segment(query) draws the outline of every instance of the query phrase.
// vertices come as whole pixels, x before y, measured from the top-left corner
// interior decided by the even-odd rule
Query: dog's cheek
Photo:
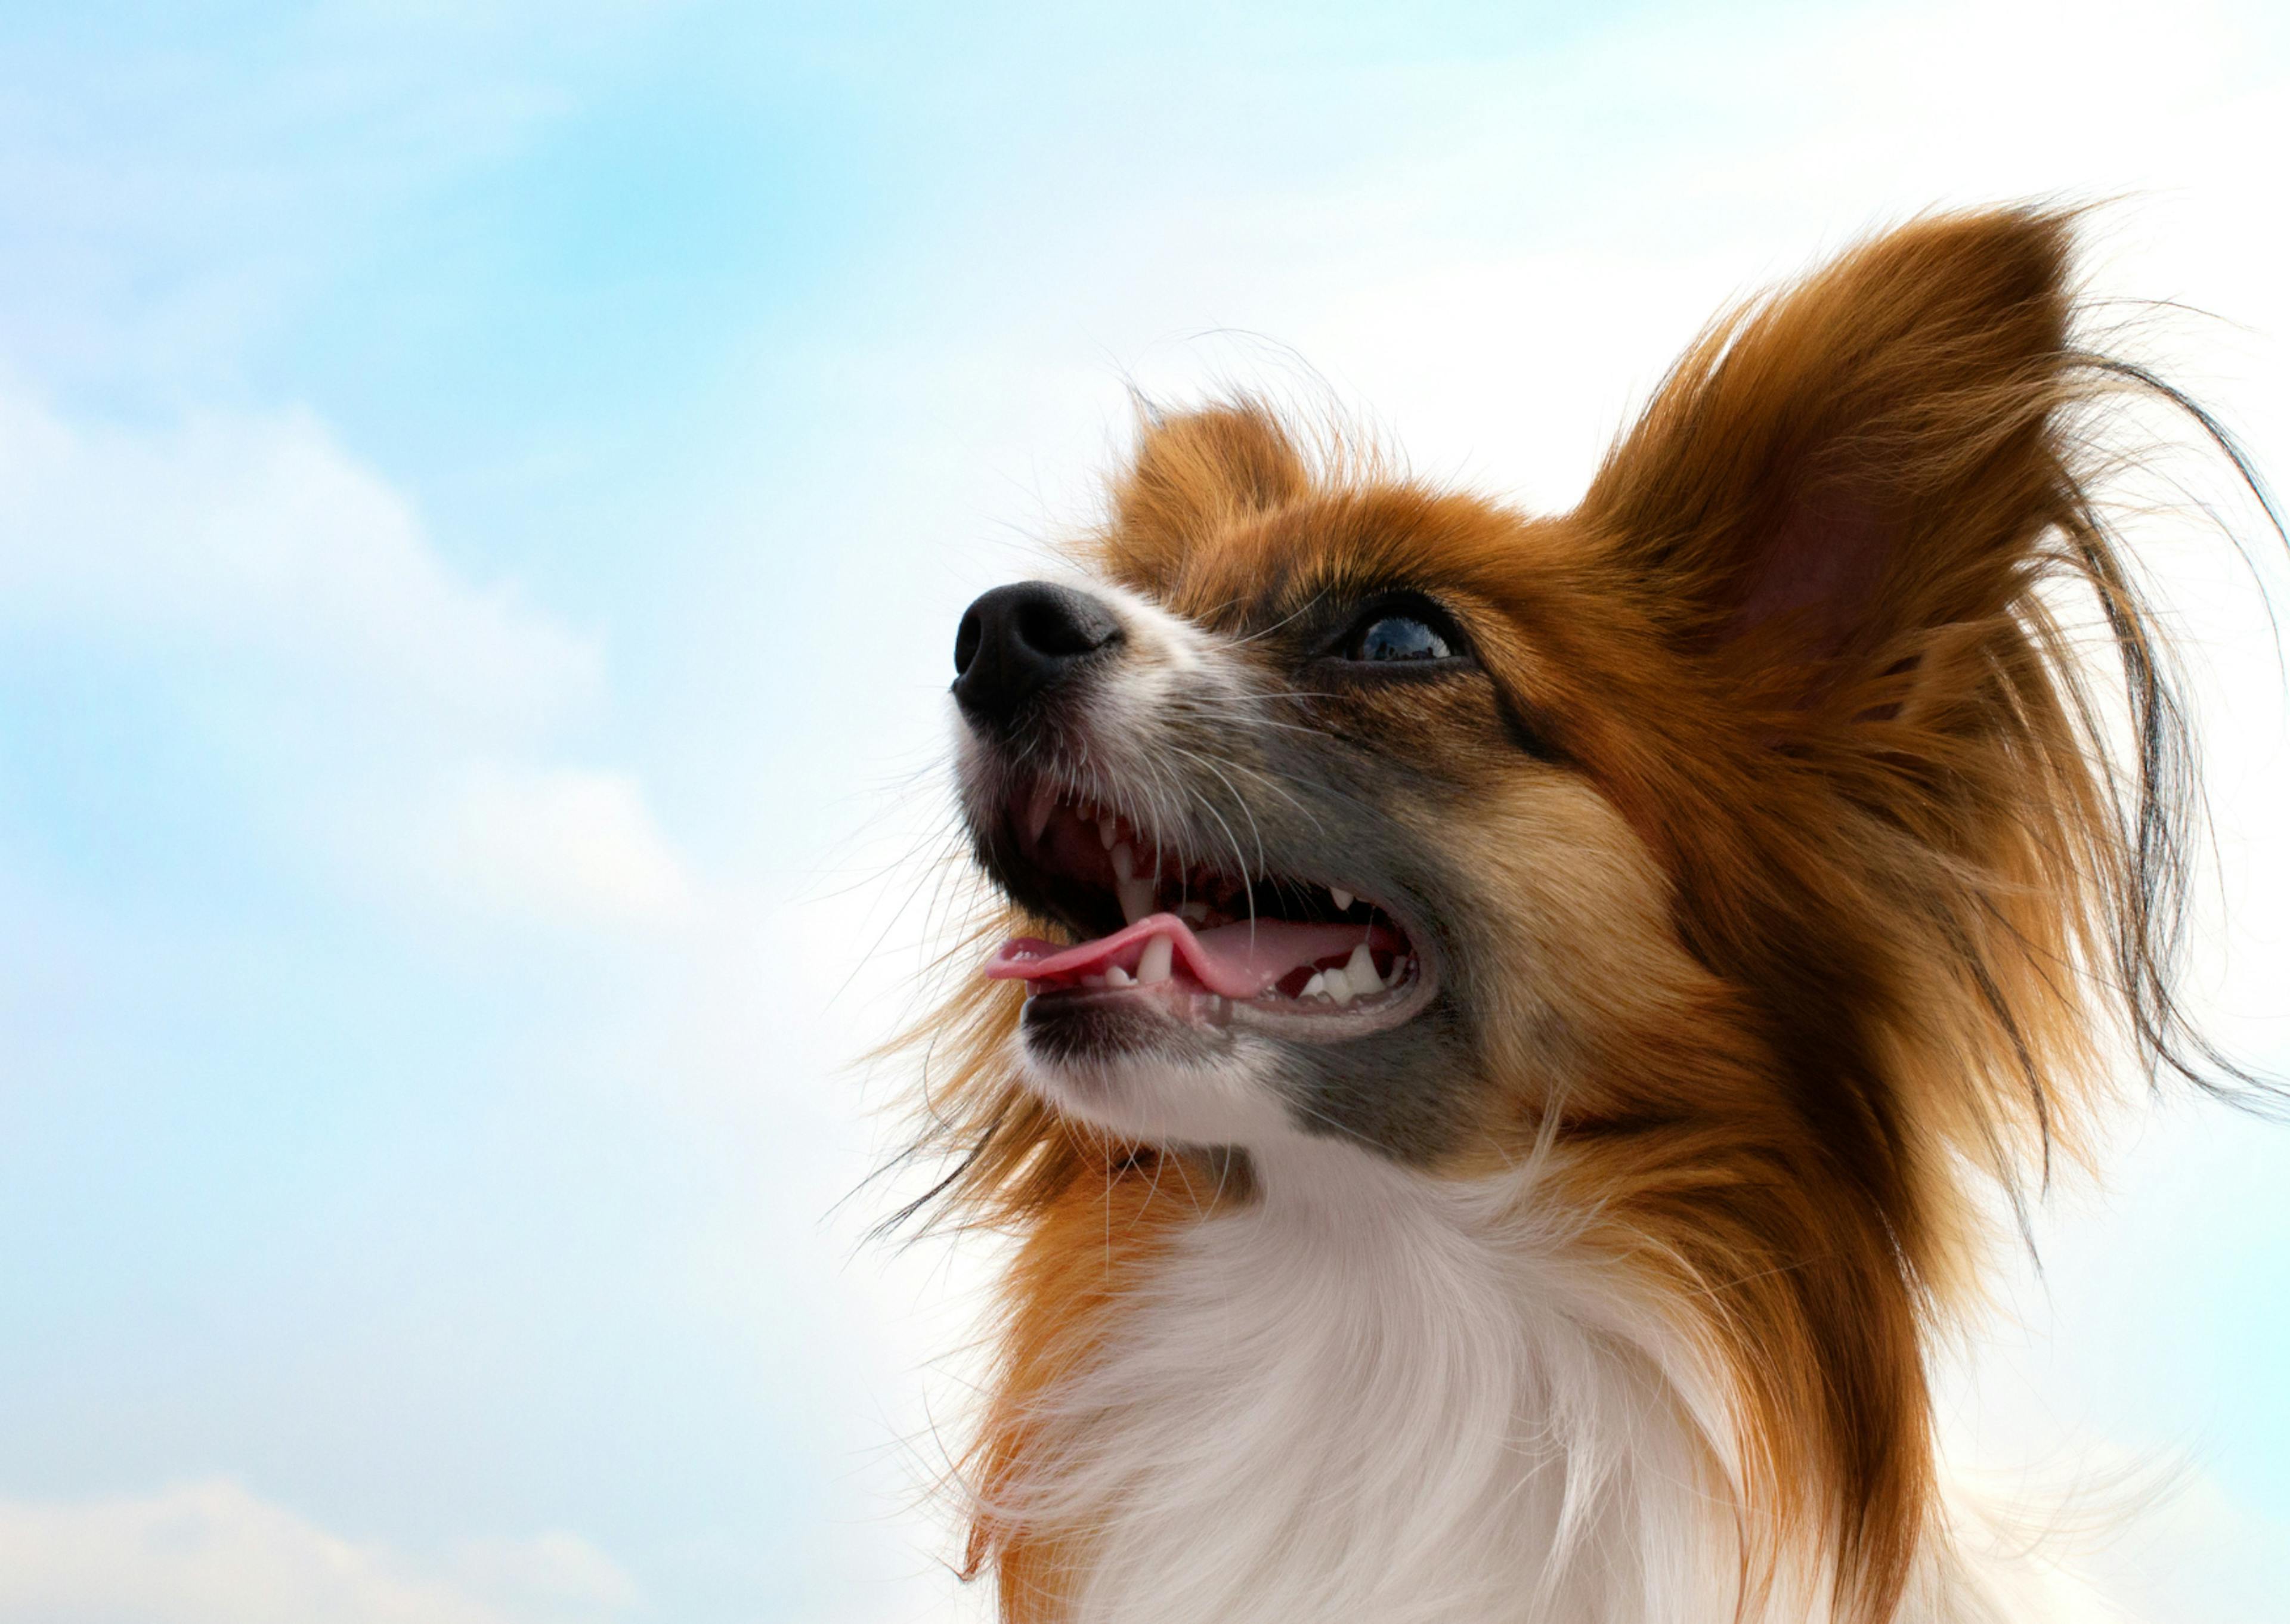
[[[1698,1007],[1709,978],[1677,938],[1669,882],[1650,852],[1612,804],[1580,776],[1551,770],[1513,774],[1458,825],[1449,843],[1456,861],[1477,879],[1471,904],[1462,914],[1453,993],[1473,1032],[1485,1074],[1475,1142],[1506,1155],[1527,1148],[1548,1112],[1612,1117],[1661,1107],[1645,1097],[1645,1054]]]
[[[1300,1132],[1348,1140],[1412,1165],[1429,1167],[1452,1156],[1466,1143],[1484,1113],[1482,1071],[1453,1005],[1444,990],[1423,1012],[1401,1026],[1337,1045],[1291,1045],[1284,1068],[1284,1092]]]
[[[1489,863],[1486,801],[1454,793],[1445,784],[1417,782],[1403,796],[1388,784],[1367,786],[1344,802],[1380,808],[1373,827],[1357,831],[1349,848],[1375,860],[1361,866],[1364,878],[1389,877],[1393,896],[1406,896],[1415,923],[1436,939],[1438,987],[1427,1008],[1399,1026],[1338,1044],[1289,1044],[1281,1072],[1300,1131],[1349,1140],[1413,1166],[1438,1167],[1485,1145],[1486,1123],[1499,1113],[1498,1087],[1521,1070],[1515,1059],[1521,1025],[1549,1026],[1549,1011],[1535,995],[1537,951],[1522,948],[1514,913],[1519,906],[1506,864]],[[1508,804],[1530,792],[1512,790],[1491,772],[1499,802]],[[1518,831],[1525,820],[1497,812],[1490,821]],[[1501,765],[1511,772],[1532,772],[1510,756]]]

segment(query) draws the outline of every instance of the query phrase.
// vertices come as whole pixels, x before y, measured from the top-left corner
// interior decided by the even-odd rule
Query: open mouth
[[[1404,925],[1378,903],[1338,886],[1285,876],[1240,876],[1160,849],[1122,814],[1040,783],[1021,787],[1007,806],[1007,837],[997,868],[1017,900],[1065,924],[1076,940],[1069,945],[1024,936],[1005,942],[984,969],[988,977],[1026,980],[1029,1012],[1106,1001],[1155,1002],[1192,1023],[1271,1025],[1298,1035],[1335,1038],[1397,1024],[1420,1009],[1429,990],[1423,959]]]

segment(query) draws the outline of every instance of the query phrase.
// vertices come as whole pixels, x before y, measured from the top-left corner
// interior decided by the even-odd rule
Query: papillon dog
[[[1992,1244],[2089,1128],[2126,1055],[2227,1086],[2173,988],[2189,811],[2186,724],[2140,580],[2095,496],[2094,436],[2134,393],[2200,412],[2148,373],[2081,347],[2072,287],[2073,214],[2016,208],[1921,218],[1721,318],[1680,358],[1568,514],[1547,517],[1416,482],[1249,400],[1142,417],[1138,446],[1066,579],[997,587],[961,616],[955,650],[960,812],[998,920],[927,1035],[931,1145],[957,1154],[941,1213],[1012,1236],[976,1439],[963,1460],[970,1573],[991,1583],[1005,1624],[1672,1624],[2001,1620],[2037,1616],[2038,1584],[1943,1487],[1929,1373],[1935,1344],[1973,1305]]]

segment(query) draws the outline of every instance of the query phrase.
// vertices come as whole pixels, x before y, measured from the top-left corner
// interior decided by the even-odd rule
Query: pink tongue
[[[1002,945],[984,972],[994,979],[1064,979],[1100,973],[1116,964],[1133,975],[1146,943],[1156,935],[1170,938],[1174,958],[1211,991],[1237,999],[1253,998],[1296,969],[1348,953],[1364,940],[1377,948],[1397,949],[1400,939],[1386,927],[1271,920],[1245,921],[1195,932],[1177,915],[1163,912],[1141,919],[1109,935],[1068,948],[1035,938],[1014,938]]]

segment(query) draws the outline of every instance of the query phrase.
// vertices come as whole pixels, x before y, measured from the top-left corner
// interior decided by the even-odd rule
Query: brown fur
[[[1111,1145],[1078,1133],[1069,1140],[1069,1154],[1095,1164],[1094,1177],[1073,1179],[1036,1212],[1002,1285],[1004,1324],[998,1380],[968,1476],[977,1504],[966,1552],[965,1577],[994,1565],[1004,1624],[1056,1624],[1077,1552],[1006,1522],[999,1514],[1004,1485],[1021,1468],[1033,1437],[1029,1414],[1035,1401],[1061,1377],[1085,1363],[1111,1330],[1122,1298],[1173,1231],[1208,1214],[1214,1184],[1200,1185],[1178,1159]]]
[[[2010,210],[1927,219],[1856,249],[1802,284],[1725,316],[1685,355],[1569,516],[1541,520],[1354,468],[1314,468],[1275,417],[1245,403],[1152,422],[1087,556],[1110,576],[1211,627],[1245,631],[1349,583],[1399,579],[1437,594],[1470,628],[1497,700],[1408,692],[1309,719],[1407,741],[1422,769],[1479,790],[1462,821],[1429,831],[1529,904],[1508,961],[1544,972],[1493,989],[1494,1090],[1481,1147],[1445,1170],[1460,1175],[1553,1143],[1567,1196],[1598,1216],[1593,1239],[1667,1301],[1738,1395],[1736,1502],[1755,1583],[1790,1550],[1829,1553],[1845,1619],[1887,1619],[1935,1519],[1925,1339],[1972,1288],[1990,1196],[2039,1185],[2055,1148],[2079,1151],[2113,1034],[2174,1065],[2191,1044],[2169,994],[2182,813],[2171,772],[2182,744],[2154,632],[2083,482],[2077,417],[2124,381],[2073,344],[2067,214]],[[996,1520],[993,1491],[1027,1448],[1027,1398],[1116,1327],[1119,1286],[1180,1224],[1213,1220],[1213,1200],[1152,1198],[1214,1181],[1173,1156],[1140,1157],[1072,1129],[1008,1077],[1004,1061],[1020,991],[969,984],[935,1023],[934,1142],[966,1157],[949,1192],[961,1220],[1017,1232],[997,1387],[971,1473],[981,1493],[971,1564],[997,1568],[1010,1624],[1054,1620],[1061,1553]],[[2135,761],[2107,765],[2108,689],[2078,663],[2051,610],[2062,586],[2096,595],[2123,668]]]

